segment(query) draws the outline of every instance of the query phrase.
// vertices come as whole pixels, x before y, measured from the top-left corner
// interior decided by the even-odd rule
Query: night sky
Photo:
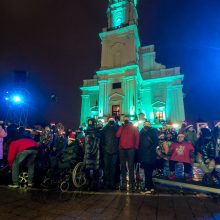
[[[9,0],[0,2],[0,72],[1,76],[0,85],[1,94],[12,87],[12,71],[17,70],[24,70],[29,72],[28,89],[31,95],[29,123],[42,122],[63,122],[66,126],[76,128],[79,124],[81,100],[79,87],[83,85],[83,79],[90,79],[100,67],[101,46],[98,34],[107,24],[106,12],[108,0],[67,0],[63,1],[53,0]],[[181,73],[185,75],[184,84],[186,119],[192,123],[199,119],[211,121],[220,119],[220,4],[220,0],[138,0],[139,32],[142,46],[154,44],[157,55],[157,61],[169,67],[181,66]],[[54,93],[57,97],[57,101],[53,101],[50,97]]]

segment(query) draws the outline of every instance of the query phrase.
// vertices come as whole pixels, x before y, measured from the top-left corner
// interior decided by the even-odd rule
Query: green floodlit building
[[[120,116],[129,115],[135,118],[141,113],[145,113],[146,118],[150,119],[151,123],[159,123],[162,121],[181,122],[185,120],[185,116],[182,89],[182,81],[184,77],[180,72],[180,68],[178,67],[168,69],[163,65],[155,61],[156,54],[154,50],[154,45],[145,46],[141,46],[139,38],[137,23],[138,23],[138,16],[136,6],[138,0],[110,0],[107,11],[108,23],[108,27],[103,29],[99,35],[101,40],[102,47],[101,62],[101,66],[92,79],[83,80],[83,87],[80,88],[82,92],[81,123],[86,123],[88,117],[107,117],[111,115]]]

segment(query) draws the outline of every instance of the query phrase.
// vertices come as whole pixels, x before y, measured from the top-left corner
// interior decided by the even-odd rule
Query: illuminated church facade
[[[98,116],[100,119],[112,115],[118,116],[129,115],[135,119],[140,113],[144,113],[146,118],[153,123],[157,123],[163,121],[180,122],[185,120],[184,104],[183,101],[182,82],[184,77],[180,72],[180,68],[178,67],[168,69],[163,65],[155,61],[156,55],[153,45],[145,46],[141,46],[139,38],[137,23],[138,22],[137,5],[137,0],[110,0],[107,11],[108,23],[108,27],[104,28],[99,35],[101,40],[102,49],[101,56],[101,66],[92,79],[84,80],[81,88],[82,94],[81,119],[81,123],[86,123],[88,117]]]

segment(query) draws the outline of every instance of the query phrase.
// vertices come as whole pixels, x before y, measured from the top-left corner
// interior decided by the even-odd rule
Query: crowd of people
[[[89,118],[86,126],[81,126],[75,131],[66,128],[60,123],[52,126],[40,127],[36,129],[29,130],[22,127],[18,128],[14,123],[5,128],[3,122],[0,127],[0,156],[1,164],[4,164],[4,159],[7,158],[7,163],[12,169],[12,184],[8,186],[14,188],[19,188],[18,180],[19,170],[21,165],[25,160],[28,171],[28,186],[33,187],[33,183],[35,160],[40,149],[49,152],[50,166],[54,163],[53,156],[58,154],[68,148],[72,143],[77,141],[77,145],[82,151],[82,159],[86,176],[88,189],[93,190],[98,190],[102,188],[111,190],[116,189],[133,192],[137,189],[137,177],[135,174],[135,167],[141,167],[144,171],[144,187],[140,190],[144,193],[154,193],[153,175],[160,177],[164,175],[164,167],[167,163],[169,167],[169,175],[166,177],[170,180],[176,180],[175,167],[177,163],[182,163],[184,167],[184,180],[188,182],[192,181],[192,167],[193,163],[198,163],[204,173],[204,183],[209,184],[217,184],[220,180],[220,176],[215,168],[216,164],[220,162],[220,122],[216,122],[212,130],[206,126],[202,125],[197,132],[193,125],[183,122],[181,127],[178,131],[168,124],[164,124],[162,128],[157,129],[152,126],[149,120],[145,119],[141,123],[136,126],[131,122],[129,116],[124,116],[122,123],[113,117],[109,117],[107,122],[104,126],[102,121],[94,118]],[[104,178],[100,182],[100,174]]]

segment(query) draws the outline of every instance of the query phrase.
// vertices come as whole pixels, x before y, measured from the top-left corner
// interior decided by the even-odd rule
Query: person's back
[[[12,166],[12,177],[13,185],[9,185],[9,187],[16,188],[18,188],[18,182],[20,165],[25,161],[26,165],[28,169],[28,186],[32,187],[33,182],[34,170],[34,162],[38,151],[38,143],[33,140],[29,138],[23,138],[12,141],[9,146],[8,159],[9,166]]]
[[[23,138],[15,140],[14,140],[10,143],[9,148],[8,157],[8,161],[9,165],[11,165],[12,166],[14,159],[18,153],[19,154],[21,152],[30,148],[33,148],[38,146],[37,142],[36,142],[33,140],[29,138]]]

